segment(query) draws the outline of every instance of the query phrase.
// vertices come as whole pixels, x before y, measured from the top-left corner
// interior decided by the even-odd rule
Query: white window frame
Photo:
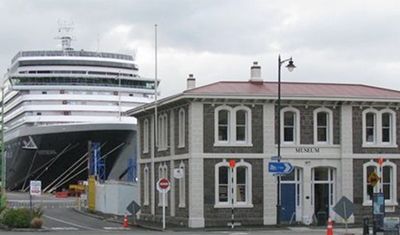
[[[148,153],[149,151],[149,123],[148,119],[145,119],[143,123],[143,153]]]
[[[183,161],[182,160],[179,166],[179,167],[183,172],[183,177],[179,179],[179,208],[185,208],[186,206],[186,188],[185,181],[186,183],[185,174],[185,165]]]
[[[316,184],[328,184],[329,186],[328,196],[330,197],[328,198],[329,204],[329,209],[330,211],[333,206],[336,201],[336,184],[337,170],[335,167],[327,166],[317,166],[312,168],[312,189],[311,187],[312,198],[311,202],[312,206],[315,206],[315,189],[314,189]],[[318,168],[324,168],[328,170],[328,179],[326,180],[316,180],[315,177],[315,169],[317,169]]]
[[[178,148],[182,148],[185,147],[185,122],[186,118],[185,111],[183,108],[181,108],[178,113]]]
[[[143,194],[144,198],[143,203],[145,206],[149,205],[149,173],[149,169],[147,165],[145,165],[143,172],[143,178],[144,176],[143,183],[144,192]]]
[[[159,168],[158,171],[159,175],[158,176],[158,180],[160,180],[162,178],[168,178],[168,168],[167,164],[163,163],[161,163],[158,168]],[[162,205],[162,193],[160,192],[158,193],[159,197],[158,206],[161,207]],[[167,192],[165,196],[166,208],[168,205],[168,193]]]
[[[233,192],[232,196],[232,170],[229,166],[229,163],[224,159],[223,161],[216,164],[215,167],[215,203],[214,208],[232,208],[232,197],[233,199],[233,207],[238,208],[253,208],[252,199],[252,166],[250,163],[246,162],[242,159],[236,163],[233,169],[233,185],[234,183]],[[228,167],[228,198],[227,202],[219,202],[219,167]],[[245,186],[246,201],[242,202],[238,202],[236,197],[237,193],[237,170],[236,172],[237,167],[246,167],[246,188]]]
[[[217,107],[214,112],[214,122],[215,126],[214,131],[215,135],[214,141],[214,145],[222,145],[222,146],[231,144],[230,143],[231,135],[231,125],[232,108],[229,106],[224,105]],[[227,122],[228,127],[227,130],[227,140],[219,140],[219,112],[221,111],[223,110],[227,111],[228,115]]]
[[[396,206],[398,205],[397,200],[397,168],[396,164],[387,160],[383,162],[382,167],[388,166],[391,167],[391,178],[390,182],[391,192],[390,199],[388,200],[385,199],[385,206]],[[371,166],[376,168],[376,173],[377,171],[378,176],[381,176],[381,168],[380,168],[378,163],[372,160],[370,160],[370,161],[363,164],[363,206],[371,206],[372,204],[372,200],[368,198],[367,187],[367,181],[368,177],[367,172],[367,167]],[[376,188],[375,186],[374,188],[374,192],[384,191],[383,190],[383,186],[379,181]]]
[[[333,143],[333,114],[332,110],[329,109],[324,107],[322,107],[314,110],[313,114],[314,118],[314,144],[323,145],[332,145]],[[327,140],[325,141],[318,141],[318,114],[322,112],[327,114],[327,119],[326,136]]]
[[[397,135],[396,130],[397,126],[396,121],[396,112],[388,108],[383,109],[378,111],[378,110],[371,108],[367,108],[362,113],[362,147],[366,148],[370,147],[375,148],[394,148],[398,147],[397,142]],[[374,113],[376,118],[375,119],[375,130],[374,128],[375,133],[373,142],[366,142],[366,113]],[[390,142],[382,142],[382,116],[385,112],[390,114],[390,134],[389,139],[390,137]]]
[[[280,126],[281,138],[281,143],[285,145],[298,145],[300,142],[300,111],[297,109],[293,107],[286,107],[282,109],[281,110],[280,120],[281,124]],[[294,112],[294,140],[292,141],[284,141],[284,116],[285,112]]]
[[[214,146],[237,146],[252,147],[252,113],[250,108],[246,106],[242,105],[237,106],[233,108],[227,105],[223,105],[216,108],[214,112]],[[241,110],[246,111],[245,136],[245,140],[241,141],[237,141],[237,137],[236,126],[237,128],[236,119],[236,113]],[[226,110],[228,113],[228,117],[227,126],[228,124],[227,133],[227,141],[220,141],[218,137],[219,131],[219,111]]]

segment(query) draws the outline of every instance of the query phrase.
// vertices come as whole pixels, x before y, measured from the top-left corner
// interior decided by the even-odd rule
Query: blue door
[[[296,194],[295,189],[295,185],[297,184],[291,183],[287,183],[285,184],[281,184],[281,221],[284,222],[290,222],[291,219],[294,214],[296,209],[295,206],[295,196]],[[292,218],[295,219],[295,217]]]

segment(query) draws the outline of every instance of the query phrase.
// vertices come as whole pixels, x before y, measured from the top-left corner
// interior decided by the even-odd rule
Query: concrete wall
[[[127,212],[126,208],[134,199],[138,205],[140,204],[139,200],[139,190],[136,184],[128,184],[116,183],[109,182],[104,184],[96,184],[96,203],[95,210],[103,213],[119,215],[123,215]]]

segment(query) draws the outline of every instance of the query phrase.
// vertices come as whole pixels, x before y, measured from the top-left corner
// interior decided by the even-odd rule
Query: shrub
[[[24,208],[21,208],[17,209],[10,209],[4,210],[4,213],[2,218],[0,222],[6,225],[11,228],[29,228],[30,226],[31,219],[30,218],[30,213],[29,209]]]
[[[31,222],[31,227],[34,228],[38,229],[42,227],[43,223],[43,220],[41,218],[35,217],[34,217]]]
[[[35,218],[35,217],[37,218],[41,218],[44,212],[42,208],[43,207],[39,207],[35,208],[35,206],[32,210],[32,217]]]

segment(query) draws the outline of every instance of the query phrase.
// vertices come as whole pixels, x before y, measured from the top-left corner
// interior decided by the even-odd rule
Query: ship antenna
[[[73,21],[69,22],[61,20],[58,20],[58,30],[59,36],[55,38],[61,40],[61,45],[62,49],[64,52],[68,51],[72,51],[73,49],[71,46],[71,42],[73,39],[72,33],[73,29]]]

